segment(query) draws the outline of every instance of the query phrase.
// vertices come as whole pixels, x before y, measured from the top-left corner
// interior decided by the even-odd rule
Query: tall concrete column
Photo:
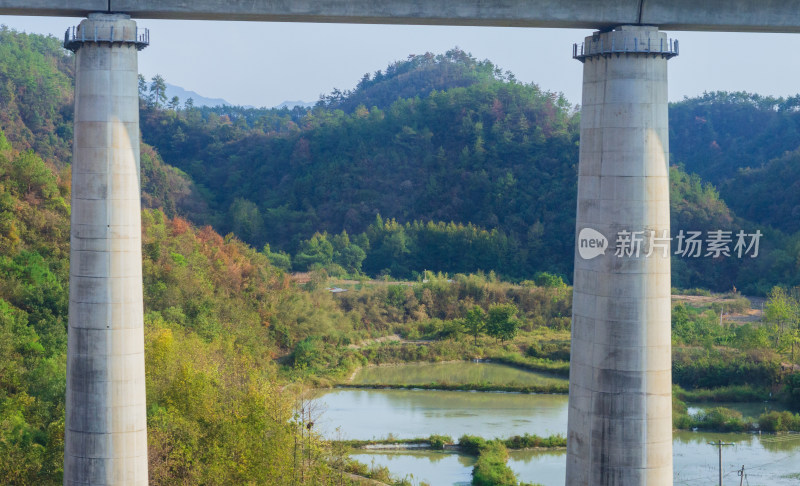
[[[576,485],[672,485],[672,457],[670,306],[670,254],[669,231],[667,60],[677,54],[677,47],[653,26],[623,26],[608,32],[596,33],[574,48],[574,57],[584,63],[580,147],[568,426],[567,485]]]
[[[126,14],[93,13],[75,29],[67,30],[64,46],[76,52],[76,70],[72,194],[70,275],[64,473],[64,485],[147,485],[148,479],[144,355],[139,160],[139,132],[137,51],[147,44],[147,36]]]

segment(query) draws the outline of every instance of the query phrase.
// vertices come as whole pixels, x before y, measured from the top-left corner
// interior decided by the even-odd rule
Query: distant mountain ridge
[[[279,109],[287,108],[290,109],[296,107],[294,106],[299,106],[303,108],[313,108],[317,102],[308,102],[301,100],[291,101],[293,100],[286,100],[274,106],[274,108]]]
[[[166,82],[166,93],[167,99],[171,99],[176,95],[180,100],[182,106],[188,98],[192,98],[194,106],[205,106],[210,107],[227,105],[230,106],[234,106],[233,104],[221,98],[211,98],[203,96],[194,91],[189,90]]]

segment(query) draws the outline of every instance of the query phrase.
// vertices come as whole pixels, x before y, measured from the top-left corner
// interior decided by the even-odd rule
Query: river
[[[318,400],[324,413],[317,422],[326,436],[355,439],[427,437],[432,434],[449,435],[455,439],[464,434],[493,438],[529,433],[539,435],[566,434],[567,395],[557,395],[415,390],[334,389],[320,393]],[[720,439],[737,444],[723,448],[723,471],[726,484],[738,484],[737,470],[744,466],[748,485],[790,486],[800,484],[800,435],[729,434],[680,431],[673,434],[674,485],[716,484],[718,461],[717,448],[706,443]],[[385,466],[398,477],[408,477],[416,485],[423,481],[433,486],[443,486],[469,484],[474,457],[449,452],[418,451],[381,452],[360,452],[351,456],[364,463]],[[564,451],[512,451],[508,465],[517,473],[520,480],[550,486],[563,486],[566,460]],[[409,383],[409,377],[424,373],[416,366],[403,376],[403,367],[367,368],[391,373]],[[766,404],[749,404],[738,407],[744,411],[762,412]],[[473,363],[454,363],[470,369],[465,374],[476,373]],[[391,383],[384,376],[372,382]],[[448,381],[455,382],[454,375],[448,375]],[[507,372],[494,369],[490,374]],[[426,377],[422,383],[433,382]],[[537,378],[554,379],[545,375]]]

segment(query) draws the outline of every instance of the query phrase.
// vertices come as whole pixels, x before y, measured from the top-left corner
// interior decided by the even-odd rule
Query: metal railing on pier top
[[[126,29],[125,27],[115,30],[113,26],[98,31],[98,27],[96,25],[94,30],[89,32],[79,27],[69,27],[65,33],[63,47],[71,51],[76,52],[84,43],[106,43],[110,45],[117,44],[130,44],[135,46],[137,50],[141,50],[149,45],[149,29],[145,28]]]
[[[603,56],[630,54],[638,54],[658,56],[669,58],[679,55],[679,45],[678,40],[661,38],[655,43],[651,38],[641,39],[637,37],[628,38],[624,37],[620,39],[614,36],[610,36],[610,41],[608,37],[601,37],[597,40],[589,43],[573,44],[573,58],[583,62],[588,58]]]

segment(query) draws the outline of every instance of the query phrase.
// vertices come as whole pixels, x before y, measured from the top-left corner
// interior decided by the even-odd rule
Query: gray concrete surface
[[[232,1],[212,0],[32,0],[0,0],[0,15],[37,15],[86,16],[89,12],[110,10],[129,13],[136,18],[228,20],[358,23],[465,25],[587,28],[600,29],[626,24],[658,25],[663,30],[693,30],[779,32],[800,32],[800,7],[797,0],[506,0],[488,2],[481,0],[450,0],[446,2],[429,0],[307,0],[278,2],[270,0]]]
[[[667,37],[653,27],[626,27],[586,39],[587,51],[597,53],[584,60],[575,262],[568,426],[567,486],[672,485],[672,454],[670,304],[670,250],[653,245],[653,254],[645,256],[650,246],[649,230],[662,237],[669,234],[667,56],[647,52],[603,54],[614,46],[616,51],[662,45]],[[608,250],[587,260],[581,254],[581,232],[589,228],[608,238]],[[621,231],[644,232],[640,256],[615,256],[618,237]]]
[[[137,50],[133,42],[137,24],[124,15],[93,14],[78,27],[93,39],[96,27],[99,38],[109,39],[113,26],[116,39],[131,39],[131,42],[100,43],[86,42],[77,50],[72,188],[70,276],[64,471],[64,485],[146,485],[148,481],[144,358],[139,159],[139,131]]]

